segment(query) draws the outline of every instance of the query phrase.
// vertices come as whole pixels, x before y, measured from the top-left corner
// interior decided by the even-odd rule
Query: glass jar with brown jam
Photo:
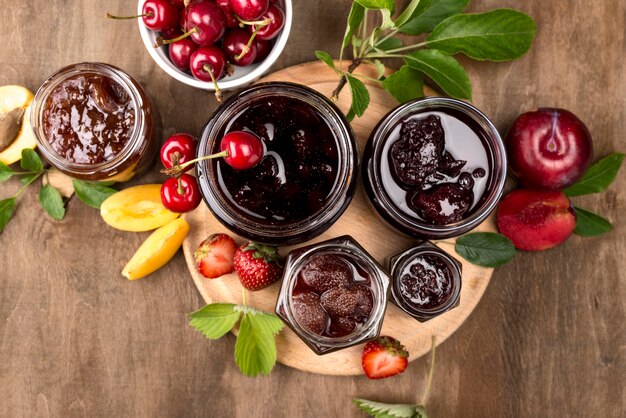
[[[141,86],[121,69],[107,64],[85,62],[64,67],[49,77],[37,91],[31,110],[31,119],[39,150],[45,159],[53,166],[69,176],[82,180],[123,182],[149,169],[158,151],[158,142],[153,138],[155,117],[152,104]]]

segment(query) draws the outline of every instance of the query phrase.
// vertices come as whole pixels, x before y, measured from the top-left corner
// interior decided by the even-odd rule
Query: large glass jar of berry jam
[[[482,223],[495,207],[501,195],[506,178],[506,157],[503,143],[496,129],[487,117],[473,106],[458,100],[440,97],[429,97],[400,105],[385,116],[374,129],[365,148],[362,169],[364,187],[370,201],[377,212],[387,223],[407,235],[420,238],[439,239],[457,236],[467,232]]]
[[[91,181],[126,181],[150,168],[158,149],[158,142],[153,138],[155,117],[153,106],[142,87],[121,69],[107,64],[85,62],[64,67],[49,77],[37,91],[31,110],[31,121],[40,152],[50,164],[71,177]]]
[[[357,243],[349,235],[336,238],[293,250],[289,254],[286,261],[281,289],[277,300],[276,313],[313,351],[320,355],[366,342],[379,336],[386,308],[390,278],[378,263]]]
[[[251,240],[274,245],[297,244],[313,238],[329,228],[345,210],[354,195],[358,170],[358,153],[355,138],[350,126],[336,106],[321,94],[309,88],[291,83],[274,82],[258,84],[241,91],[220,106],[204,129],[198,148],[199,157],[219,152],[221,138],[227,133],[234,131],[248,131],[258,136],[263,141],[264,153],[262,160],[249,170],[236,170],[220,159],[204,160],[196,166],[202,195],[209,208],[220,222],[237,234]]]

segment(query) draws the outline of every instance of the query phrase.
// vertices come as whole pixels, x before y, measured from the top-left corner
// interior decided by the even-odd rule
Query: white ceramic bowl
[[[280,33],[274,40],[274,44],[270,53],[263,61],[245,67],[235,66],[234,74],[220,79],[218,83],[221,90],[226,90],[235,89],[251,83],[266,73],[273,63],[277,60],[284,48],[290,32],[293,17],[292,0],[281,0],[285,14],[285,21],[284,26]],[[215,90],[213,83],[199,80],[177,68],[169,59],[167,46],[163,46],[159,48],[154,48],[153,46],[159,33],[146,28],[141,19],[138,19],[140,33],[145,46],[154,61],[168,74],[179,81],[191,86],[202,89],[213,91]],[[141,14],[144,0],[138,0],[138,14]]]

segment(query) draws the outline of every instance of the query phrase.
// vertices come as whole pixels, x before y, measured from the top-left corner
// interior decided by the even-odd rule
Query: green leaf
[[[383,88],[395,98],[398,102],[403,103],[424,96],[422,78],[420,72],[406,65],[404,65],[397,71],[389,76],[382,82]]]
[[[280,319],[274,315],[248,310],[244,314],[240,324],[239,332],[235,348],[235,359],[238,366],[243,373],[247,376],[255,376],[259,374],[269,374],[275,364],[277,356],[275,341],[275,337],[280,331],[284,325]]]
[[[391,18],[391,12],[387,9],[381,9],[382,21],[378,28],[377,29],[378,32],[387,30],[391,30],[396,29],[396,28],[395,24]]]
[[[5,164],[1,162],[0,163],[0,182],[3,182],[11,178],[14,173],[15,173],[10,167]]]
[[[40,173],[26,174],[21,176],[20,181],[22,184],[26,185],[31,183],[39,177],[41,176],[42,172],[38,172]]]
[[[571,197],[601,192],[605,190],[614,180],[620,168],[625,156],[623,153],[616,152],[611,154],[592,165],[576,183],[569,187],[563,190],[566,195]]]
[[[375,45],[375,48],[382,51],[387,51],[393,49],[400,48],[404,45],[400,39],[391,37]]]
[[[73,184],[75,192],[79,199],[84,203],[94,208],[99,209],[103,201],[114,193],[117,193],[117,190],[95,183],[86,182],[79,180],[73,180]]]
[[[40,188],[39,197],[39,201],[44,209],[53,219],[58,220],[62,220],[65,215],[65,209],[62,197],[59,191],[48,183]]]
[[[218,339],[230,331],[239,319],[241,313],[235,310],[235,304],[215,303],[207,305],[200,309],[190,314],[190,325],[202,333],[209,339]]]
[[[411,19],[414,13],[418,6],[426,0],[411,0],[411,2],[406,6],[402,12],[396,19],[394,23],[397,27],[401,27],[403,25],[409,20]]]
[[[323,62],[332,69],[336,71],[333,59],[331,55],[323,51],[319,50],[318,49],[315,53],[316,57]]]
[[[448,54],[463,53],[469,57],[478,60],[505,61],[518,58],[526,53],[529,49],[536,33],[537,27],[532,18],[525,14],[515,10],[507,9],[500,9],[477,14],[463,14],[450,17],[436,26],[425,42],[427,47],[440,50]]]
[[[359,26],[362,22],[364,17],[365,12],[365,8],[356,2],[353,2],[351,8],[347,21],[347,25],[344,37],[341,48],[340,59],[343,54],[345,47],[349,45],[352,39],[353,35],[355,31]]]
[[[574,207],[576,214],[576,226],[574,232],[579,235],[585,237],[591,237],[601,235],[605,233],[610,232],[613,228],[612,224],[607,220],[598,215],[580,208],[578,207]]]
[[[418,50],[404,57],[406,63],[412,68],[424,73],[442,88],[444,92],[453,97],[464,99],[471,99],[471,84],[468,75],[461,65],[453,58],[436,50]]]
[[[16,204],[16,197],[12,197],[0,201],[0,234],[3,232],[4,228],[12,216],[15,210]]]
[[[379,80],[383,78],[384,76],[385,71],[385,67],[383,63],[378,59],[374,59],[374,64],[377,70],[377,77]]]
[[[376,10],[387,9],[392,15],[395,10],[395,4],[394,0],[355,0],[356,3],[358,3],[367,9]]]
[[[456,244],[454,248],[459,255],[471,263],[485,267],[497,267],[509,262],[514,257],[517,252],[511,240],[501,234],[497,234],[494,232],[475,232],[463,236],[456,240]]]
[[[451,16],[461,13],[468,4],[469,0],[421,0],[404,25],[395,21],[400,28],[400,32],[409,35],[417,35],[430,32],[441,22]]]
[[[353,399],[353,403],[363,412],[376,418],[427,418],[425,411],[421,406],[407,404],[394,404],[382,403],[364,399]]]
[[[345,74],[346,78],[350,88],[352,96],[352,101],[351,110],[359,117],[363,115],[369,104],[370,100],[370,96],[368,91],[365,85],[360,80],[349,74]]]
[[[43,171],[43,163],[39,156],[36,152],[31,149],[26,148],[21,151],[21,159],[20,164],[23,169],[34,172],[38,172]]]

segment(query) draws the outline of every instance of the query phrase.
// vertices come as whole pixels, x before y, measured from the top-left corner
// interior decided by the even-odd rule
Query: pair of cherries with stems
[[[172,176],[163,183],[161,190],[161,197],[163,205],[170,211],[178,213],[188,212],[196,208],[201,203],[201,196],[197,180],[194,176],[186,173],[194,164],[200,161],[218,158],[223,158],[226,163],[236,170],[248,170],[260,162],[264,155],[264,147],[260,138],[252,133],[244,131],[233,131],[226,134],[221,140],[219,153],[201,157],[196,157],[197,140],[194,136],[184,133],[175,134],[169,137],[162,146],[160,153],[161,162],[165,168],[160,172]]]
[[[271,49],[270,40],[277,36],[284,25],[284,13],[281,8],[267,0],[200,0],[190,1],[147,0],[142,7],[142,14],[137,16],[120,17],[107,14],[108,18],[132,18],[141,17],[147,28],[161,32],[153,46],[159,47],[167,44],[170,61],[179,69],[190,72],[196,79],[214,83],[216,99],[221,102],[222,95],[217,81],[226,75],[233,75],[233,65],[246,66],[264,59]],[[221,47],[215,44],[221,40]]]

